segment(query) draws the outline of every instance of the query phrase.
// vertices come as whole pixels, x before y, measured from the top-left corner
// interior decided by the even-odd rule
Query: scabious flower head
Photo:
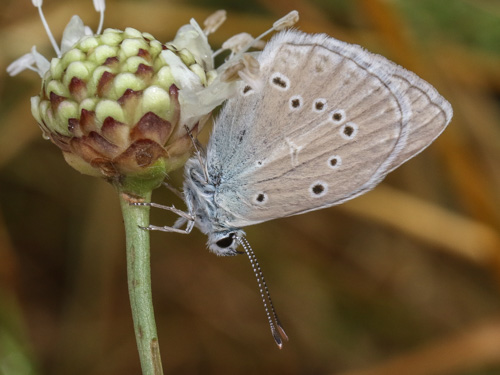
[[[191,136],[196,136],[209,117],[212,110],[236,93],[236,81],[244,80],[254,88],[258,89],[258,61],[245,51],[261,42],[247,34],[243,37],[234,38],[222,47],[232,51],[226,62],[216,69],[214,65],[214,58],[221,50],[213,52],[206,36],[214,32],[226,19],[226,11],[218,11],[204,21],[204,31],[194,19],[180,28],[172,42],[162,44],[150,34],[129,27],[124,30],[108,29],[101,32],[105,7],[104,0],[94,0],[95,9],[100,13],[100,24],[95,34],[78,16],[73,16],[64,31],[60,47],[55,41],[43,15],[41,0],[33,0],[33,5],[38,8],[40,16],[57,56],[49,61],[36,51],[36,47],[6,68],[12,76],[26,69],[35,70],[42,77],[41,93],[31,99],[32,114],[38,123],[45,138],[49,139],[61,149],[67,162],[76,169],[85,174],[104,177],[117,183],[127,176],[161,176],[182,165],[189,156],[192,148]]]

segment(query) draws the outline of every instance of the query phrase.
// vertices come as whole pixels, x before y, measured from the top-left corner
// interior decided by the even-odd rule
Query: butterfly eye
[[[225,237],[220,240],[216,242],[216,245],[221,248],[227,248],[229,247],[233,244],[234,240],[234,233],[231,233],[229,236]]]

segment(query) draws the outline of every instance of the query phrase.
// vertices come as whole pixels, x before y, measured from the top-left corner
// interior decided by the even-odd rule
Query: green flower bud
[[[123,31],[108,29],[101,35],[86,36],[59,58],[53,59],[49,70],[44,76],[40,95],[32,100],[32,112],[45,136],[60,148],[69,164],[82,173],[114,179],[118,179],[125,175],[147,173],[148,168],[155,169],[160,163],[165,173],[182,165],[191,152],[191,143],[189,135],[181,126],[188,125],[194,137],[200,131],[207,117],[203,116],[190,124],[183,124],[179,121],[182,109],[179,100],[180,87],[176,86],[176,80],[161,53],[166,47],[149,35],[130,28]],[[190,51],[184,48],[174,53],[184,65],[194,73],[189,79],[197,78],[201,88],[207,84],[206,73]]]
[[[95,8],[101,15],[99,28],[95,35],[77,16],[73,16],[65,29],[60,47],[55,41],[41,11],[42,1],[32,3],[37,7],[57,56],[49,61],[37,52],[35,48],[8,66],[7,70],[12,76],[28,68],[38,72],[42,79],[41,93],[31,99],[32,114],[42,130],[44,138],[49,139],[61,149],[68,163],[82,173],[106,178],[115,183],[137,179],[161,181],[168,172],[183,165],[192,150],[191,136],[196,137],[209,117],[212,110],[237,92],[237,81],[243,80],[257,91],[261,87],[259,65],[253,56],[245,52],[251,47],[256,47],[261,43],[260,39],[273,29],[254,39],[249,35],[231,38],[219,51],[213,52],[206,36],[215,31],[225,19],[225,11],[219,11],[205,20],[205,31],[192,19],[189,24],[181,27],[173,41],[163,44],[147,33],[131,28],[123,30],[107,29],[101,33],[104,11],[104,0],[94,1]],[[215,70],[214,56],[226,49],[231,50],[230,57]],[[282,23],[294,22],[295,18]]]

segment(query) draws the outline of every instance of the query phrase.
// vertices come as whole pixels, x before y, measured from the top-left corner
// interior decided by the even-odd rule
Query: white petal
[[[178,88],[182,90],[193,91],[201,90],[203,86],[202,85],[198,76],[189,69],[179,57],[169,50],[165,50],[161,52],[161,56],[164,60],[169,66],[171,70],[174,81]]]
[[[35,63],[38,69],[39,74],[40,74],[42,78],[45,74],[50,68],[50,62],[42,55],[36,51],[36,47],[34,46],[33,45],[31,52],[35,61]]]
[[[89,26],[85,26],[84,32],[85,36],[93,36],[94,34],[92,30]]]
[[[10,76],[14,76],[27,69],[33,69],[32,65],[36,62],[31,52],[20,57],[14,61],[7,67],[7,71]]]
[[[75,15],[71,19],[64,30],[61,45],[61,53],[64,53],[71,49],[81,38],[85,36],[85,26],[83,22],[79,17]]]
[[[190,24],[193,28],[199,35],[201,38],[207,41],[207,38],[205,34],[197,22],[194,18],[191,18],[190,20]]]
[[[181,105],[181,117],[179,121],[182,124],[193,125],[201,117],[210,113],[214,109],[228,99],[238,94],[237,93],[238,81],[228,82],[222,82],[219,75],[208,87],[194,92],[179,90],[179,101]]]
[[[194,19],[192,19],[191,24],[182,26],[178,31],[175,38],[172,42],[178,49],[186,48],[193,54],[198,64],[202,66],[205,70],[209,70],[213,69],[212,49],[209,44],[206,36]]]

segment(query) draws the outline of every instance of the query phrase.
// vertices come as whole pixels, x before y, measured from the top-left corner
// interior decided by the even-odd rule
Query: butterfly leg
[[[155,230],[167,232],[172,232],[184,234],[189,234],[192,230],[195,223],[194,216],[189,213],[183,211],[178,209],[173,206],[167,206],[151,202],[137,202],[132,205],[141,206],[146,206],[158,208],[165,210],[170,211],[174,213],[180,217],[173,227],[165,226],[161,226],[149,225],[146,227],[141,227],[142,229],[149,230]],[[186,223],[187,224],[185,229],[180,229],[180,226]]]
[[[194,226],[194,221],[190,221],[186,222],[188,223],[185,229],[180,229],[175,227],[163,226],[158,226],[150,225],[146,227],[141,227],[142,229],[149,230],[153,230],[167,232],[171,232],[183,234],[189,234],[192,230]]]

